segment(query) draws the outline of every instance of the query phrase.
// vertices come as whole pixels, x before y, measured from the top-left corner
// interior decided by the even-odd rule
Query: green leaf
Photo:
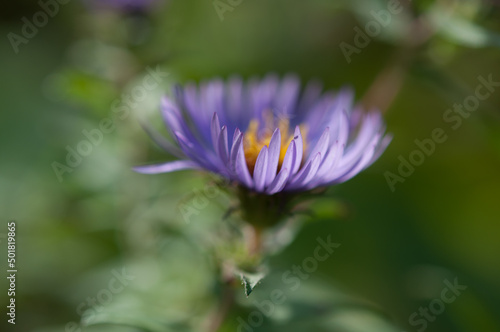
[[[82,325],[86,327],[105,325],[114,325],[134,327],[148,332],[166,332],[171,331],[182,332],[186,332],[190,331],[185,324],[180,323],[160,321],[154,318],[143,315],[126,315],[119,313],[102,312],[92,317],[92,321],[82,321]]]
[[[262,280],[265,276],[265,272],[251,273],[239,271],[237,272],[241,280],[244,287],[245,293],[247,297],[252,293],[255,288]]]
[[[464,20],[455,18],[449,20],[447,25],[443,26],[441,30],[441,33],[450,39],[465,46],[474,47],[482,47],[493,46],[500,47],[500,35],[494,32]]]
[[[492,46],[496,47],[500,47],[500,34],[489,30],[461,17],[451,16],[450,13],[438,9],[430,12],[430,20],[434,24],[440,35],[457,44],[464,46],[476,48]]]

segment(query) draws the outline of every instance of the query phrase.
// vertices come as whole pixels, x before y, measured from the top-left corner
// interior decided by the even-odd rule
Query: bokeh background
[[[404,1],[404,9],[347,63],[340,46],[342,42],[354,45],[355,29],[375,20],[370,12],[388,8],[385,1],[271,0],[221,1],[230,8],[220,15],[214,2],[205,0],[109,1],[73,0],[58,4],[57,12],[31,36],[13,48],[9,32],[22,36],[24,24],[43,8],[37,1],[19,0],[1,4],[0,83],[1,109],[0,122],[0,236],[0,294],[2,331],[198,331],[215,304],[215,263],[206,253],[220,229],[232,198],[220,193],[200,213],[187,222],[179,209],[214,179],[194,172],[149,176],[132,173],[131,166],[172,159],[152,142],[139,123],[144,121],[164,133],[159,112],[160,97],[177,83],[238,74],[246,78],[273,72],[282,75],[295,72],[303,82],[318,78],[328,90],[351,84],[359,102],[372,90],[370,102],[386,105],[385,117],[394,138],[386,153],[370,168],[349,182],[331,188],[326,196],[314,202],[311,216],[298,217],[296,238],[271,258],[272,275],[263,281],[248,300],[242,293],[220,331],[250,331],[240,326],[256,308],[254,302],[266,299],[272,289],[288,289],[279,278],[286,271],[312,254],[318,236],[329,235],[342,246],[307,279],[296,292],[287,292],[288,300],[255,331],[418,331],[423,325],[411,326],[410,315],[439,298],[447,280],[456,280],[468,288],[422,331],[488,332],[500,330],[500,89],[494,91],[456,130],[443,120],[443,113],[474,93],[480,75],[500,82],[500,6],[496,1]],[[392,193],[383,174],[388,171],[398,174],[399,156],[406,158],[417,148],[413,140],[429,138],[434,128],[443,128],[449,137]],[[7,221],[17,221],[17,325],[7,324],[6,239]],[[82,131],[96,129],[104,118],[113,118],[114,126],[81,162],[58,178],[53,168],[54,162],[66,164],[67,151],[86,139]],[[158,86],[127,111],[116,111],[126,96],[152,69],[162,73]],[[110,282],[125,271],[129,277],[119,292],[110,293]],[[421,41],[411,33],[416,19],[431,32]],[[92,308],[87,301],[100,296],[105,301]],[[90,322],[90,326],[79,326],[82,316]]]

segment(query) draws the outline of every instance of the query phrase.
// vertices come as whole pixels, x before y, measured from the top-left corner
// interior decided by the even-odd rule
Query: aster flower
[[[250,192],[267,195],[302,192],[347,181],[377,160],[392,138],[384,134],[385,126],[380,113],[376,111],[366,112],[353,105],[353,94],[350,89],[343,89],[337,93],[323,92],[318,82],[311,82],[301,91],[300,82],[295,76],[290,75],[281,80],[275,75],[271,74],[260,80],[252,79],[247,82],[238,77],[232,77],[227,82],[217,79],[202,83],[198,86],[192,83],[176,88],[174,98],[165,97],[162,102],[162,115],[172,136],[178,142],[178,148],[167,141],[160,143],[168,152],[179,157],[179,160],[162,164],[136,167],[135,171],[146,174],[165,173],[189,169],[206,170],[220,175]]]

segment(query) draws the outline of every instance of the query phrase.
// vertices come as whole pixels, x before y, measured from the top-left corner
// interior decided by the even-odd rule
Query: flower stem
[[[261,255],[262,251],[262,229],[259,228],[253,225],[248,225],[246,228],[246,238],[248,247],[248,251],[249,255],[253,257],[257,257]]]
[[[417,50],[427,42],[434,34],[434,30],[430,27],[428,22],[423,17],[418,17],[413,20],[407,39],[400,48],[396,51],[388,65],[378,75],[366,93],[363,99],[363,105],[368,109],[375,108],[385,112],[393,102],[403,85],[406,74],[416,55]]]
[[[207,325],[206,332],[215,332],[219,330],[222,325],[232,306],[234,302],[234,291],[232,287],[233,277],[229,277],[223,284],[223,289],[218,308],[210,315],[209,320],[206,325]]]

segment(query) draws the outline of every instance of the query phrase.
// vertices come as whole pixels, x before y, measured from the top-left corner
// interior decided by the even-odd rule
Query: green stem
[[[262,233],[263,233],[262,229],[254,225],[248,225],[246,229],[247,231],[247,237],[248,251],[251,257],[258,257],[261,255],[262,251],[263,244],[262,239]]]
[[[223,293],[218,308],[209,319],[208,326],[206,332],[215,332],[219,330],[227,316],[234,302],[234,292],[230,284],[225,284]]]

